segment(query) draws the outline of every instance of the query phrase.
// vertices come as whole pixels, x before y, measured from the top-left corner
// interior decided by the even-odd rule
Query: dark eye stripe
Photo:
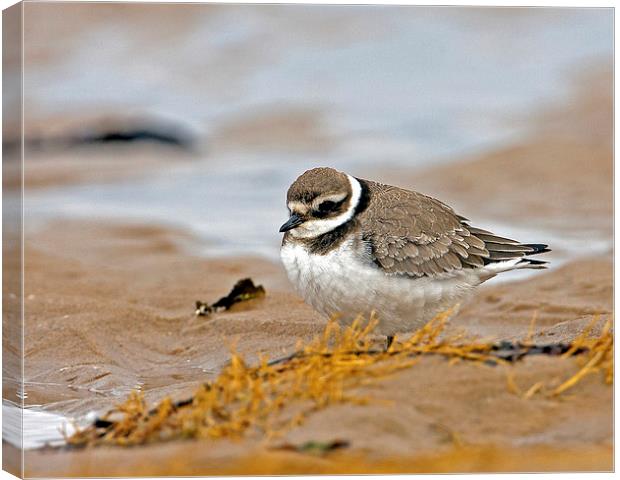
[[[327,200],[329,201],[324,201],[318,206],[318,210],[324,212],[333,210],[337,205],[337,203],[332,201]]]
[[[346,199],[336,202],[328,200],[324,201],[320,204],[319,204],[318,208],[313,211],[314,216],[321,218],[326,216],[330,213],[335,211],[340,208]]]

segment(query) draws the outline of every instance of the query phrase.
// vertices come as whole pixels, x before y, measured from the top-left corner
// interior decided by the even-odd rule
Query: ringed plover
[[[413,331],[421,327],[436,315],[467,299],[475,287],[500,273],[518,269],[541,269],[548,263],[528,256],[550,251],[545,244],[524,244],[470,225],[469,220],[455,213],[453,209],[438,200],[413,191],[357,178],[330,168],[314,168],[303,173],[288,189],[287,202],[290,218],[279,228],[284,234],[281,249],[281,257],[289,278],[305,301],[326,316],[338,315],[339,323],[348,324],[359,315],[368,315],[374,311],[378,319],[377,333],[387,336],[389,346],[395,334]]]

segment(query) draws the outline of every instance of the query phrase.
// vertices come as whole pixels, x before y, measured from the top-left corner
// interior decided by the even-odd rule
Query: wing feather
[[[507,260],[547,251],[546,245],[524,244],[514,240],[498,236],[489,231],[470,226],[466,218],[458,215],[447,205],[431,197],[415,192],[373,182],[362,180],[372,200],[357,216],[366,240],[370,243],[372,260],[388,274],[416,277],[449,273],[468,268],[480,268],[491,262]]]

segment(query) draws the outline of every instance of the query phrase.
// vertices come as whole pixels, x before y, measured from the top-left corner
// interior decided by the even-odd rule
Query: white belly
[[[339,248],[324,255],[309,254],[304,246],[289,241],[281,248],[281,257],[289,278],[305,301],[326,316],[338,315],[341,323],[349,323],[360,314],[367,317],[374,310],[379,320],[377,333],[388,335],[410,332],[420,328],[437,314],[454,306],[466,298],[473,288],[481,282],[474,271],[462,271],[437,278],[424,277],[415,279],[401,276],[388,276],[368,259],[361,258],[352,251],[353,242],[343,242]]]

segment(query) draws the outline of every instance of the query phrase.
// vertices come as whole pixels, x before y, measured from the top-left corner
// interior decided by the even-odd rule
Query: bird
[[[278,230],[283,234],[280,252],[282,262],[291,283],[307,303],[324,316],[336,318],[340,324],[349,325],[360,316],[374,315],[378,322],[375,332],[386,337],[386,349],[390,346],[396,335],[416,331],[440,313],[453,309],[471,297],[475,287],[503,272],[521,269],[541,269],[547,267],[548,262],[529,257],[551,251],[546,244],[522,243],[473,226],[470,221],[439,200],[418,192],[355,177],[327,166],[304,171],[289,187],[286,196],[289,218]]]

